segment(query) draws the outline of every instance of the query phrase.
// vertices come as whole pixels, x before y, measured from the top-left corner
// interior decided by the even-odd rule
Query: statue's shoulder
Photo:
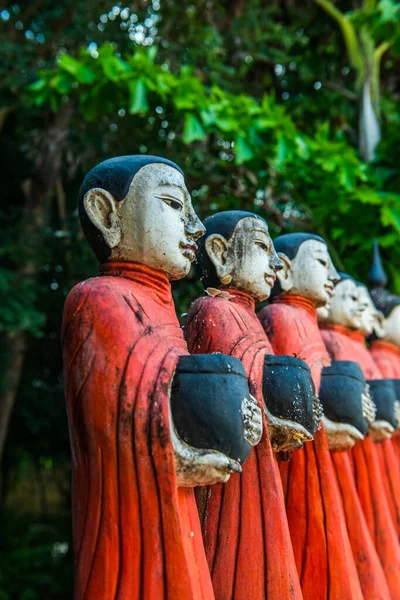
[[[67,297],[65,304],[65,312],[79,310],[89,311],[95,307],[97,313],[100,307],[106,311],[112,306],[123,302],[125,294],[129,291],[126,280],[122,278],[100,276],[88,279],[79,283],[72,288]]]
[[[235,305],[227,299],[221,296],[214,296],[208,295],[199,298],[192,303],[188,313],[188,319],[192,320],[196,318],[206,319],[216,319],[220,321],[226,316],[230,316],[236,311]]]
[[[297,323],[298,319],[296,312],[291,305],[276,303],[265,306],[260,312],[258,316],[261,321],[264,325],[269,324],[272,326],[279,323],[280,328],[284,327],[291,328],[294,323]]]

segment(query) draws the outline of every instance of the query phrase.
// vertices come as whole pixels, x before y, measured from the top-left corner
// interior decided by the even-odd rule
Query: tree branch
[[[322,84],[329,89],[338,93],[344,97],[352,101],[357,101],[358,99],[358,95],[354,92],[343,87],[339,84],[326,80],[321,80]]]
[[[363,71],[364,67],[364,62],[362,54],[355,30],[349,19],[329,0],[314,0],[319,6],[337,22],[341,29],[344,39],[350,64],[354,68],[358,71]]]

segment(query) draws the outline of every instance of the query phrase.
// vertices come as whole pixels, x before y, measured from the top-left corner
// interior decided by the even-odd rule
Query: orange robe
[[[63,328],[63,351],[65,374],[65,388],[72,452],[73,533],[75,562],[75,600],[190,600],[212,600],[214,596],[204,550],[194,493],[191,488],[178,488],[169,426],[168,390],[179,356],[188,352],[176,316],[169,282],[164,274],[137,263],[108,263],[102,267],[104,275],[80,283],[70,292],[65,305]]]
[[[377,549],[390,591],[393,599],[400,599],[400,548],[394,523],[393,518],[397,521],[397,512],[400,508],[400,489],[397,483],[393,495],[390,486],[391,475],[382,470],[382,456],[386,455],[385,444],[388,450],[388,454],[393,455],[393,450],[390,441],[376,444],[368,436],[356,444],[352,451],[356,484],[366,520]],[[321,326],[321,333],[331,357],[336,360],[353,360],[359,363],[367,379],[380,379],[382,376],[365,345],[364,336],[359,332],[350,330],[339,325],[326,325]],[[397,471],[394,465],[395,475],[394,479],[397,479]]]
[[[325,432],[322,426],[316,434],[313,442],[307,442],[302,449],[295,451],[289,463],[281,463],[281,473],[286,494],[286,505],[290,532],[304,598],[308,600],[339,600],[359,599],[363,596],[349,539],[342,504]],[[259,316],[275,353],[295,355],[305,360],[310,367],[316,388],[318,391],[322,367],[331,363],[319,332],[314,304],[305,298],[298,296],[280,295],[260,312]]]
[[[210,567],[216,600],[300,600],[302,596],[294,559],[287,522],[280,478],[273,452],[269,441],[265,416],[263,422],[264,428],[262,440],[251,452],[241,474],[234,474],[227,483],[217,485],[204,489],[199,498],[199,507],[202,518],[202,527],[207,557]],[[242,361],[248,377],[250,390],[263,410],[262,381],[265,355],[273,353],[254,310],[254,301],[249,294],[232,289],[228,300],[218,297],[203,297],[193,303],[188,314],[186,327],[188,346],[190,353],[203,353],[222,352],[237,357]]]
[[[400,348],[394,344],[379,340],[374,340],[371,345],[370,352],[383,377],[391,379],[400,379]],[[395,496],[394,491],[400,484],[400,435],[398,430],[395,435],[389,440],[380,445],[380,451],[381,463],[388,477],[390,484],[390,488],[392,492],[391,497]],[[394,519],[399,537],[400,537],[400,510],[394,510],[393,502],[391,504],[392,514]]]

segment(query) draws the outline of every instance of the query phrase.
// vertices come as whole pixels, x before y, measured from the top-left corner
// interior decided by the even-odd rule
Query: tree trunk
[[[26,346],[26,341],[24,331],[20,331],[13,335],[8,335],[6,343],[8,359],[3,378],[0,393],[0,465],[2,458],[10,419],[17,393],[22,372]]]
[[[361,93],[361,102],[359,120],[359,151],[364,161],[371,162],[375,157],[375,149],[381,139],[381,131],[379,122],[372,102],[371,87],[371,83],[369,79],[365,79]]]

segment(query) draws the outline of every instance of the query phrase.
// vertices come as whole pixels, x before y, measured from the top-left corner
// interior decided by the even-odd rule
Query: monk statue
[[[188,347],[191,353],[222,352],[241,359],[247,375],[251,393],[257,400],[264,414],[264,432],[260,443],[252,451],[241,475],[233,475],[227,483],[213,486],[201,491],[198,495],[206,553],[211,572],[216,600],[263,600],[298,599],[302,597],[288,529],[281,483],[273,449],[290,451],[310,442],[319,423],[319,404],[315,402],[315,394],[308,366],[301,359],[291,356],[273,357],[272,349],[255,313],[255,303],[268,298],[282,264],[275,252],[265,220],[250,212],[226,210],[205,219],[206,234],[199,242],[198,264],[206,295],[193,303],[188,313],[186,327]]]
[[[347,531],[345,517],[324,426],[314,435],[314,441],[305,444],[303,448],[295,451],[289,463],[280,463],[289,527],[303,594],[305,600],[336,598],[357,599],[363,596]],[[317,322],[317,308],[328,303],[339,275],[334,267],[325,241],[319,236],[308,233],[295,233],[280,236],[274,240],[275,248],[284,266],[277,274],[277,280],[271,294],[271,303],[261,310],[259,317],[275,353],[292,355],[302,358],[310,367],[316,389],[319,392],[322,368],[330,365],[330,359],[322,339]]]
[[[384,479],[393,521],[400,538],[400,474],[399,470],[400,448],[400,297],[390,292],[387,288],[388,279],[383,267],[378,243],[374,240],[373,258],[369,276],[370,293],[374,303],[370,311],[375,317],[372,328],[367,332],[370,336],[370,353],[382,376],[391,380],[394,387],[394,404],[390,407],[389,393],[385,403],[387,408],[382,416],[389,420],[394,429],[391,439],[377,445],[377,450],[380,456],[382,471],[388,476]]]
[[[239,360],[228,355],[190,357],[174,309],[170,281],[183,278],[189,271],[197,249],[196,242],[205,230],[194,211],[181,169],[169,160],[151,156],[125,156],[107,160],[94,167],[85,178],[79,193],[79,212],[83,230],[100,263],[100,275],[76,285],[66,299],[63,326],[63,349],[66,399],[72,452],[73,531],[75,562],[75,600],[117,599],[142,600],[212,600],[214,595],[203,544],[193,486],[227,481],[233,472],[239,472],[250,449],[260,438],[262,430],[261,410],[250,396],[245,372]],[[191,417],[189,426],[183,408],[186,402]]]
[[[381,469],[378,449],[373,440],[381,439],[393,429],[389,422],[382,418],[377,395],[389,382],[382,381],[382,376],[374,363],[365,343],[366,328],[371,327],[373,322],[373,306],[370,298],[366,296],[364,287],[344,272],[342,278],[335,286],[328,317],[320,323],[322,336],[332,360],[358,362],[369,384],[372,398],[377,404],[376,416],[369,420],[369,435],[356,443],[352,451],[352,460],[356,486],[364,518],[358,513],[356,533],[366,523],[378,554],[392,599],[400,596],[400,581],[398,576],[400,565],[399,545],[395,529],[391,520],[388,501],[385,491],[387,476]],[[334,456],[338,479],[341,483],[347,457],[339,458]],[[347,512],[349,533],[351,538],[355,520],[354,514]],[[363,589],[365,595],[375,597],[376,591],[372,594],[370,590]],[[370,581],[373,567],[368,567],[367,572]],[[364,575],[360,575],[361,583],[365,582]],[[372,551],[368,554],[372,565]],[[374,571],[378,578],[378,573],[375,565]],[[381,594],[383,589],[380,584]]]
[[[381,317],[378,321],[374,331],[375,336],[371,344],[371,354],[385,378],[400,379],[400,296],[391,293],[387,288],[387,278],[382,265],[378,244],[375,241],[373,261],[369,276],[369,284],[373,301],[375,306]]]

